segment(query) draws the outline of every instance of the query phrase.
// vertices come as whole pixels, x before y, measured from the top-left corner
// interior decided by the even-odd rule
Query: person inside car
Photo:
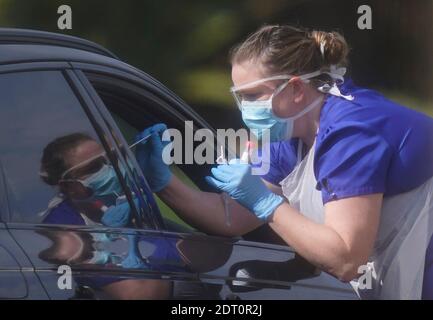
[[[131,223],[131,211],[127,201],[118,202],[123,193],[121,185],[114,169],[100,144],[91,137],[83,133],[75,133],[54,139],[44,148],[41,163],[40,177],[47,184],[58,188],[58,194],[49,204],[47,210],[42,213],[43,223],[59,224],[86,225],[100,223],[113,227],[125,227]]]

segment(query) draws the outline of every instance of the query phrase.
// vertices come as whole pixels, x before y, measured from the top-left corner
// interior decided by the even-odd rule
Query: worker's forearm
[[[258,227],[261,223],[258,219],[235,201],[229,198],[228,208],[230,215],[230,222],[228,226],[223,201],[219,194],[199,191],[191,188],[185,184],[173,175],[168,186],[158,193],[158,196],[169,206],[183,219],[191,225],[202,231],[212,234],[224,236],[238,236],[246,233]]]
[[[269,222],[270,227],[277,233],[297,252],[317,267],[335,276],[341,280],[346,281],[352,280],[356,274],[357,267],[362,262],[358,262],[352,256],[348,247],[344,241],[337,232],[330,227],[323,224],[317,223],[307,218],[293,208],[287,203],[283,203],[275,211]]]

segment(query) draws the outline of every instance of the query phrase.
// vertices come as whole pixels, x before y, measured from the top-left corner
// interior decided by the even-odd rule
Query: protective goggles
[[[89,176],[97,172],[105,165],[111,164],[107,156],[105,151],[82,162],[64,171],[61,176],[60,181],[74,180],[74,181],[78,179],[71,177],[84,177]],[[150,138],[151,134],[146,136],[135,142],[129,146],[130,149]],[[49,175],[45,172],[39,172],[40,177],[46,177]]]
[[[77,180],[77,176],[78,177],[83,179],[99,171],[106,165],[110,164],[109,160],[104,151],[103,153],[99,154],[84,161],[70,168],[63,172],[61,176],[61,181],[73,180]]]
[[[290,79],[297,77],[306,83],[308,83],[310,79],[318,76],[322,74],[327,74],[334,80],[336,84],[340,84],[344,82],[344,75],[346,71],[346,68],[336,68],[335,66],[331,66],[329,70],[325,71],[319,70],[309,73],[298,76],[285,74],[286,75],[278,75],[264,78],[237,86],[230,87],[230,91],[239,109],[243,108],[242,107],[242,101],[250,101],[259,100],[256,95],[249,93],[248,94],[248,90],[256,87],[263,83],[268,81],[283,80],[288,80],[280,86],[279,85],[273,94],[280,92],[285,86]]]

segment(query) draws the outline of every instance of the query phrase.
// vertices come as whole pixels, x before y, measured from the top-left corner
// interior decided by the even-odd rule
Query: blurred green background
[[[171,0],[145,1],[131,0],[118,1],[110,0],[73,1],[37,0],[0,0],[0,26],[37,29],[64,33],[85,38],[105,46],[127,62],[149,73],[173,90],[217,128],[237,128],[241,125],[240,116],[228,91],[231,84],[228,51],[236,43],[265,23],[287,23],[295,25],[342,32],[351,46],[349,75],[360,85],[378,89],[391,98],[410,107],[433,115],[433,18],[433,0],[387,0],[365,1],[331,0],[243,0],[200,0],[179,1]],[[73,13],[73,30],[57,30],[57,8],[62,4],[71,5]],[[358,15],[357,8],[364,3],[372,7],[373,30],[359,30],[357,26]]]

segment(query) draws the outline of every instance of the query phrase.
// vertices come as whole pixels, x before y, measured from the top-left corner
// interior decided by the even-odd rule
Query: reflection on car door
[[[189,267],[187,263],[178,252],[175,242],[166,239],[156,232],[147,232],[132,230],[114,230],[108,231],[103,228],[83,228],[67,226],[58,226],[31,228],[13,226],[10,230],[16,240],[20,243],[32,262],[38,275],[44,284],[51,298],[58,299],[84,298],[89,299],[110,299],[114,298],[129,299],[172,299],[174,291],[178,296],[182,294],[182,282],[198,283],[197,276]],[[59,266],[70,266],[72,273],[72,286],[68,288],[63,287],[58,283],[64,273],[57,273]],[[196,293],[194,297],[205,296],[206,292],[203,288],[195,288],[202,291]],[[191,285],[188,285],[188,295],[192,295]]]

